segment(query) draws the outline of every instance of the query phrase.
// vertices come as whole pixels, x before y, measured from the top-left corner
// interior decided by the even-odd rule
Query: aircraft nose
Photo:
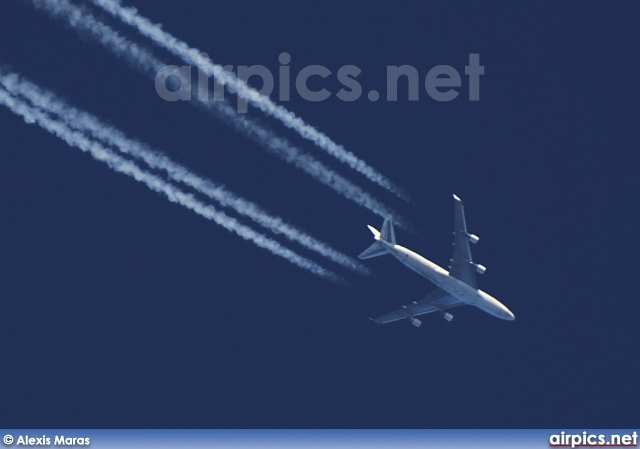
[[[506,317],[507,320],[511,321],[515,320],[515,316],[511,311],[507,310]]]

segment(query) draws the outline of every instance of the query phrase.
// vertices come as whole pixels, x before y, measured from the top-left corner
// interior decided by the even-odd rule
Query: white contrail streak
[[[400,227],[415,232],[414,226],[392,209],[388,207],[358,186],[354,184],[316,159],[289,143],[287,139],[278,136],[267,128],[258,125],[246,117],[238,115],[231,106],[225,103],[209,101],[209,102],[198,102],[197,105],[202,106],[217,118],[255,142],[261,145],[268,151],[274,154],[308,174],[323,184],[329,187],[344,197],[382,217],[391,217]]]
[[[217,118],[260,145],[270,152],[308,174],[344,197],[382,217],[392,217],[398,225],[415,233],[414,227],[397,213],[351,182],[314,158],[254,121],[237,113],[228,103],[221,101],[209,101],[197,103]],[[133,42],[123,37],[109,26],[99,21],[86,9],[74,5],[65,0],[29,0],[34,6],[45,11],[53,17],[65,20],[80,32],[86,33],[98,41],[107,49],[153,79],[165,65],[146,50]]]
[[[225,71],[221,65],[215,64],[201,54],[200,50],[188,46],[185,42],[178,39],[147,19],[139,15],[136,9],[129,7],[123,7],[118,0],[91,0],[97,5],[137,30],[162,47],[191,64],[195,65],[208,75],[213,77],[221,84],[226,85],[229,89],[267,114],[279,120],[286,126],[296,131],[300,136],[311,141],[320,148],[377,184],[408,201],[408,196],[397,186],[380,173],[340,145],[336,144],[326,135],[305,122],[290,111],[283,107],[274,103],[269,97],[262,95],[232,73]]]
[[[72,130],[63,123],[53,119],[46,113],[28,105],[25,101],[11,95],[7,90],[0,88],[0,103],[6,106],[15,113],[23,117],[27,123],[36,123],[44,129],[60,138],[70,145],[89,153],[97,160],[105,163],[114,171],[125,174],[144,184],[152,190],[164,194],[170,201],[181,205],[191,210],[205,218],[213,221],[224,228],[259,246],[320,277],[339,283],[344,282],[340,277],[316,263],[301,256],[271,239],[238,222],[233,218],[198,200],[192,195],[181,190],[157,176],[144,171],[133,162],[118,155],[100,143],[92,140],[80,132]]]
[[[35,106],[59,117],[67,127],[88,133],[95,138],[115,147],[119,151],[142,160],[151,168],[163,170],[175,181],[180,182],[207,196],[222,205],[250,218],[262,226],[330,259],[330,260],[362,274],[368,274],[366,267],[339,251],[288,224],[278,217],[268,213],[255,204],[232,193],[224,188],[198,176],[192,172],[142,143],[129,138],[118,130],[101,122],[97,117],[72,107],[53,94],[26,80],[15,74],[3,74],[0,67],[0,82],[11,94],[24,97]]]

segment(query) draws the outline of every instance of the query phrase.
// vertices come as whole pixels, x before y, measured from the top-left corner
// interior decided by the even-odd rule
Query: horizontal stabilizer
[[[396,242],[395,235],[392,221],[388,218],[386,218],[383,223],[381,231],[379,231],[372,226],[368,225],[369,230],[372,232],[376,241],[358,256],[359,259],[367,259],[387,254],[389,253],[382,242],[390,243],[395,246]]]
[[[361,253],[358,257],[360,259],[367,259],[384,255],[388,253],[386,249],[380,242],[376,241],[369,247]]]
[[[381,233],[371,225],[367,225],[367,226],[374,236],[375,240],[380,240],[381,236]]]

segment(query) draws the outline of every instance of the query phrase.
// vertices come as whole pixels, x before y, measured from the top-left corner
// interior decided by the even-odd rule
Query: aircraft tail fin
[[[358,256],[359,259],[367,259],[384,255],[389,253],[385,247],[381,242],[382,241],[395,245],[396,243],[394,230],[392,221],[388,218],[383,221],[382,232],[369,225],[368,227],[374,236],[376,241]]]
[[[381,239],[395,246],[396,241],[393,223],[390,218],[386,218],[383,223],[381,234]]]

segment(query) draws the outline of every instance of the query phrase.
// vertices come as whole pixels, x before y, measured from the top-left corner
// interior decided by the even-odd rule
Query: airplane
[[[386,217],[380,232],[372,226],[368,226],[376,241],[358,256],[361,260],[390,254],[412,270],[431,281],[437,288],[429,293],[421,300],[371,320],[380,324],[406,319],[417,328],[423,323],[415,317],[428,313],[440,312],[445,320],[450,322],[454,316],[447,311],[452,308],[464,305],[472,305],[500,319],[513,321],[516,317],[505,305],[487,293],[477,288],[476,273],[482,274],[486,271],[485,267],[472,261],[469,243],[478,243],[479,237],[467,232],[463,204],[460,198],[454,194],[455,210],[454,252],[448,271],[418,254],[402,246],[397,245],[392,221]]]

